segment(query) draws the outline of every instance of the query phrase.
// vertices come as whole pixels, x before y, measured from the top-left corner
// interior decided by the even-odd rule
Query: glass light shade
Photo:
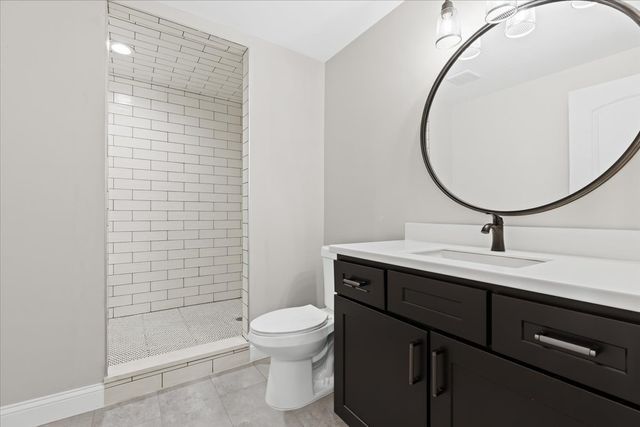
[[[517,6],[517,1],[486,1],[486,9],[485,22],[495,24],[506,20],[511,17],[515,15],[518,9]]]
[[[111,50],[119,54],[125,55],[129,55],[133,52],[132,51],[130,47],[122,43],[117,42],[113,42],[110,46]]]
[[[572,1],[571,4],[573,8],[578,9],[583,9],[591,7],[595,5],[597,3],[590,1]]]
[[[464,52],[460,55],[459,59],[463,61],[470,60],[480,55],[481,51],[481,38],[477,38],[471,45],[466,48]]]
[[[451,2],[444,2],[442,10],[437,25],[436,48],[445,49],[451,48],[459,44],[462,39],[461,34],[461,26],[458,12]]]
[[[535,8],[528,8],[530,9],[521,10],[511,18],[507,20],[505,28],[505,36],[509,38],[518,38],[523,37],[531,33],[535,29],[536,23]]]

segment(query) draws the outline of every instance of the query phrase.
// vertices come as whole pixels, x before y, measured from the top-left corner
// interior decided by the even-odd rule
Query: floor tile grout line
[[[210,375],[209,374],[209,379],[218,398],[219,399],[226,416],[229,422],[229,424],[235,427],[235,425],[229,414],[228,410],[224,402],[220,393],[215,385],[214,381],[213,383],[214,374]]]
[[[212,379],[217,375],[213,374],[209,376],[215,391],[219,398],[230,422],[232,426],[236,427],[239,425],[234,423],[229,414],[228,411],[227,405],[225,405],[223,397]],[[231,369],[231,370],[220,373],[222,375],[237,371],[245,369],[252,367],[257,370],[262,377],[262,374],[259,370],[255,365],[255,362],[250,363],[250,364]],[[258,385],[264,383],[266,384],[266,379],[258,383],[246,386],[234,391],[235,392],[241,392],[250,388]],[[295,418],[300,422],[297,417]]]

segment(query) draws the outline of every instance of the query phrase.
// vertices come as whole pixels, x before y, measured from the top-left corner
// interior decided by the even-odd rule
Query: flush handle
[[[368,281],[360,280],[343,278],[342,280],[343,284],[347,286],[362,292],[368,293],[370,291],[367,291],[369,290],[362,288],[368,284]]]
[[[570,351],[586,356],[593,357],[597,357],[597,350],[593,348],[576,344],[566,341],[548,336],[541,333],[535,333],[534,336],[534,340],[546,345]]]

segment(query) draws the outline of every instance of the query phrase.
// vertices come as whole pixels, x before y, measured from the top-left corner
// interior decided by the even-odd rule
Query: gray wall
[[[468,210],[454,203],[438,190],[427,174],[419,150],[419,129],[421,113],[430,88],[437,74],[452,52],[434,48],[435,24],[441,2],[405,2],[327,62],[325,72],[325,243],[368,241],[402,238],[405,221],[482,224],[488,219],[485,215]],[[505,219],[506,224],[540,226],[622,228],[640,229],[640,156],[636,156],[621,172],[593,193],[567,206],[543,214]],[[484,2],[461,2],[457,5],[463,20],[463,36],[468,36],[481,25]]]
[[[105,239],[105,117],[106,27],[104,2],[6,2],[1,4],[1,241],[1,406],[102,381],[105,361]]]

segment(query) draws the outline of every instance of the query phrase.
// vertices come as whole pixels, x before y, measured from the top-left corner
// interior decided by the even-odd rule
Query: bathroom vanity
[[[330,246],[338,257],[335,264],[335,411],[349,426],[584,426],[640,426],[640,262],[514,251],[496,255],[481,247],[411,240]],[[631,232],[624,245],[640,250],[640,232]],[[554,275],[568,267],[589,271],[589,278],[578,272]],[[429,230],[441,228],[435,225],[408,225],[408,229],[425,227]],[[527,234],[527,230],[513,230],[517,234]],[[470,226],[459,226],[464,232]]]
[[[484,227],[408,223],[404,240],[330,246],[335,255],[335,412],[351,426],[511,427],[640,426],[640,230],[593,230],[508,227],[503,217],[529,215],[557,209],[591,193],[620,171],[640,149],[637,113],[640,103],[640,12],[625,1],[570,2],[563,0],[535,0],[518,3],[514,22],[533,16],[531,26],[517,43],[501,23],[489,23],[467,38],[448,60],[432,85],[423,111],[420,133],[421,154],[431,180],[453,203],[493,217]],[[454,19],[453,2],[444,2],[439,20]],[[638,199],[638,193],[623,196]]]

